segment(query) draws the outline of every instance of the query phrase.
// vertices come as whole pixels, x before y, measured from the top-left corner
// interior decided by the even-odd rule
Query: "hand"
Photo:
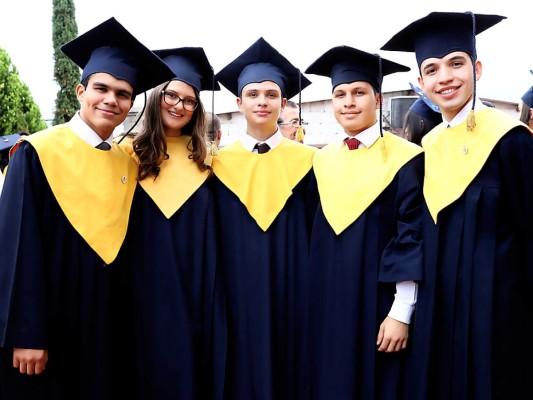
[[[13,367],[19,369],[20,373],[31,375],[35,374],[38,375],[42,373],[45,369],[48,358],[48,350],[42,349],[28,349],[14,348],[13,355]]]
[[[380,328],[377,339],[378,351],[383,352],[396,352],[406,348],[407,346],[408,333],[409,325],[387,316],[380,326]]]

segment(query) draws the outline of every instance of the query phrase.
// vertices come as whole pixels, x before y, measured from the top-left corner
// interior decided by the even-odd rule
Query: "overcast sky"
[[[379,52],[383,57],[412,67],[411,72],[391,75],[385,78],[383,90],[409,89],[409,82],[415,83],[418,75],[414,54],[380,51],[380,47],[395,33],[410,23],[434,11],[472,12],[507,16],[505,20],[478,36],[478,58],[483,64],[483,73],[477,89],[481,97],[517,102],[533,82],[533,77],[528,71],[533,68],[531,52],[531,8],[526,1],[449,0],[442,2],[423,0],[320,1],[274,0],[259,2],[247,0],[150,0],[141,2],[129,0],[80,0],[75,2],[78,31],[81,34],[113,16],[150,49],[156,49],[191,46],[203,47],[215,71],[219,71],[261,36],[303,71],[316,59],[331,47],[345,45],[374,53]],[[3,3],[0,30],[0,47],[7,51],[21,78],[28,86],[45,119],[52,119],[57,86],[53,80],[52,15],[52,0],[16,0]],[[313,84],[302,92],[302,101],[330,98],[330,80],[322,77],[307,75]],[[223,88],[215,97],[215,111],[219,113],[235,109],[234,96]],[[211,108],[210,95],[201,93],[206,108]]]

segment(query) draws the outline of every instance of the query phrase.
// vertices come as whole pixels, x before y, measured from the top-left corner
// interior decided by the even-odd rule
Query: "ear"
[[[379,110],[380,104],[383,100],[383,98],[381,94],[380,93],[376,93],[375,100],[376,100],[375,104],[375,108]]]
[[[222,132],[221,128],[219,131],[218,129],[217,136],[217,140],[221,140]]]
[[[475,64],[476,77],[476,81],[478,81],[482,75],[482,65],[481,61],[477,60]]]
[[[420,76],[418,76],[418,83],[419,85],[422,90],[423,92],[424,90],[424,82],[422,77]]]
[[[236,102],[240,112],[242,113],[243,112],[242,109],[242,99],[239,97],[237,97],[236,100]]]
[[[77,98],[80,102],[81,100],[82,102],[83,96],[85,92],[86,91],[84,86],[81,83],[77,85],[75,90]]]
[[[282,98],[281,107],[282,112],[286,106],[287,102],[287,98]]]

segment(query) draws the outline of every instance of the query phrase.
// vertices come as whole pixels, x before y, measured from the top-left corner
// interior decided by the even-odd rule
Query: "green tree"
[[[4,49],[0,48],[0,135],[5,135],[15,133],[19,131],[25,131],[32,133],[46,128],[47,126],[42,117],[39,107],[34,101],[27,85],[20,80],[17,69],[12,63],[8,54]]]
[[[80,79],[80,74],[78,66],[69,59],[61,52],[60,47],[66,43],[77,37],[78,31],[75,15],[75,8],[73,0],[53,0],[53,14],[52,18],[53,24],[53,37],[54,59],[55,63],[54,70],[54,79],[60,87],[56,98],[53,125],[60,124],[69,121],[79,108],[79,103],[76,96],[75,89]]]

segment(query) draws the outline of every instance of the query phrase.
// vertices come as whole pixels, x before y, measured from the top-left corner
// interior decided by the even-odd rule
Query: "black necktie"
[[[270,150],[270,146],[268,144],[264,143],[257,143],[254,147],[254,149],[257,149],[258,153],[259,154],[263,154],[269,151]]]
[[[102,150],[107,151],[111,149],[111,145],[108,143],[104,141],[102,142],[96,146],[94,146],[98,149]]]

